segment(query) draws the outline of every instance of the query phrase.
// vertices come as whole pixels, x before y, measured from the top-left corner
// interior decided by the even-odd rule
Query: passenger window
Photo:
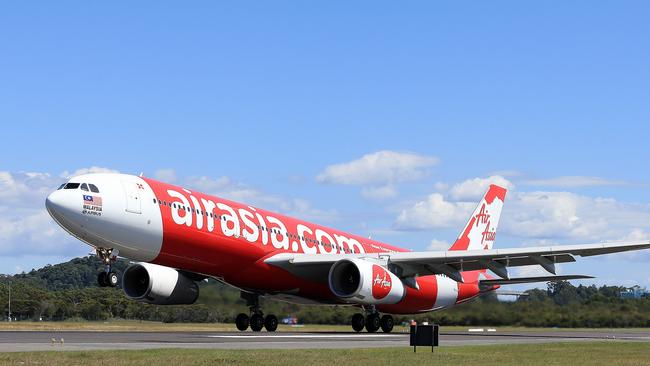
[[[88,184],[89,187],[91,192],[95,193],[99,193],[99,190],[96,185],[92,184]]]

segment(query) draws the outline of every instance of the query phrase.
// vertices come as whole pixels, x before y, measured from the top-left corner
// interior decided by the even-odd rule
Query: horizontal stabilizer
[[[527,277],[507,279],[488,279],[479,281],[479,285],[487,286],[494,285],[498,285],[519,284],[523,283],[546,282],[554,282],[567,280],[586,279],[594,278],[595,277],[584,275],[562,275],[558,276],[551,276],[531,277]]]

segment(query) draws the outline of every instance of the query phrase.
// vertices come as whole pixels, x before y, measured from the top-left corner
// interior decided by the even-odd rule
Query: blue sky
[[[45,215],[42,205],[45,193],[79,169],[99,168],[160,177],[312,220],[414,249],[424,249],[454,240],[475,195],[464,191],[497,180],[511,185],[496,245],[500,247],[650,238],[650,189],[648,141],[650,116],[650,42],[649,4],[645,2],[493,2],[324,2],[138,3],[17,2],[0,5],[0,121],[2,128],[0,171],[0,272],[15,272],[85,254],[89,249],[60,233]],[[598,283],[650,284],[649,253],[614,256],[562,267],[562,272],[598,274]],[[404,223],[399,217],[412,217],[416,207],[431,209],[419,222]],[[347,177],[326,175],[329,166],[357,168]]]

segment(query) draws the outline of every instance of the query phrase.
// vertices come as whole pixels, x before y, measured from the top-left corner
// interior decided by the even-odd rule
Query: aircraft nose
[[[51,216],[56,219],[64,215],[65,217],[66,209],[70,204],[67,199],[65,192],[61,190],[57,190],[48,195],[45,201],[46,208]]]
[[[61,205],[60,201],[60,197],[61,196],[57,195],[58,191],[54,191],[48,195],[45,201],[45,206],[48,211],[52,211],[56,210],[56,207]]]

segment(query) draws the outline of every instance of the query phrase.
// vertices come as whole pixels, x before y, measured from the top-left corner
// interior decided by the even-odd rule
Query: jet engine
[[[345,258],[334,263],[330,269],[329,274],[329,286],[331,291],[340,298],[349,302],[368,305],[381,304],[394,304],[402,300],[406,292],[402,281],[394,274],[382,266],[362,259],[350,258]]]
[[[199,293],[199,289],[197,283],[185,274],[175,269],[159,265],[144,262],[134,264],[128,267],[123,274],[122,285],[126,295],[131,299],[157,305],[168,305],[191,304],[197,300]]]

